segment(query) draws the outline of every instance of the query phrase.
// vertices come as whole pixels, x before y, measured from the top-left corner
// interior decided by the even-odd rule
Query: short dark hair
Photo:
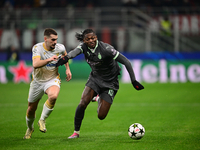
[[[57,33],[54,29],[50,28],[46,28],[44,31],[44,36],[50,36],[51,34],[56,35],[57,35]]]
[[[91,29],[86,29],[80,33],[76,33],[75,36],[77,39],[78,40],[81,42],[82,42],[86,34],[90,33],[94,33],[95,35],[95,32]]]

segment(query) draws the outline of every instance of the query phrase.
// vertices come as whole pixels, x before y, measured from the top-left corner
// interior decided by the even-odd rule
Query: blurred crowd
[[[145,6],[154,7],[194,7],[199,6],[200,2],[199,0],[123,0],[125,6],[141,7]]]
[[[0,5],[1,8],[6,7],[6,5],[10,5],[14,8],[40,8],[38,7],[45,8],[51,8],[56,7],[54,8],[61,7],[68,7],[69,5],[75,7],[82,7],[97,6],[97,4],[98,4],[96,0],[55,0],[57,1],[53,0],[1,0]]]
[[[148,14],[151,15],[153,14],[149,14],[154,11],[155,13],[157,9],[158,12],[162,12],[162,15],[167,13],[168,14],[199,14],[200,12],[199,7],[200,9],[200,0],[123,0],[123,6],[129,7],[133,7],[138,8],[142,10]]]
[[[0,3],[0,8],[6,7],[6,5],[10,5],[14,8],[35,8],[42,7],[46,8],[59,7],[68,7],[69,5],[75,7],[96,7],[115,6],[136,7],[142,8],[143,7],[191,7],[196,8],[194,7],[200,6],[200,1],[198,0],[108,0],[61,0],[15,0],[1,0]]]
[[[72,16],[71,13],[75,10],[80,7],[86,8],[109,7],[125,7],[127,11],[129,18],[135,18],[130,21],[126,24],[131,24],[133,27],[136,23],[138,27],[139,26],[145,26],[144,22],[146,23],[144,19],[139,16],[136,16],[134,12],[130,8],[138,8],[151,17],[156,17],[160,16],[167,17],[171,15],[187,15],[200,14],[200,0],[0,0],[0,19],[2,20],[0,23],[0,28],[7,29],[12,29],[16,28],[21,29],[37,29],[40,24],[36,20],[42,16],[53,18],[52,21],[47,23],[44,21],[42,25],[45,26],[45,23],[52,26],[61,27],[59,26],[61,23],[63,28],[63,23],[56,20],[60,15],[56,15],[52,10],[51,8],[69,8],[65,16]],[[12,59],[18,60],[16,50],[21,46],[15,46],[14,49],[12,44],[8,47],[7,51],[11,54],[7,60],[14,60]],[[74,22],[71,22],[71,26],[75,26],[76,28],[80,24],[84,24],[87,20],[89,18],[87,23],[92,20],[87,16],[85,20],[81,18],[76,19]],[[45,15],[45,11],[40,14],[40,11],[36,10],[38,14],[31,11],[32,8],[49,8],[51,14]],[[7,32],[8,38],[7,36],[5,40],[11,41],[9,37],[13,37],[13,34]],[[166,25],[167,26],[171,27],[169,22],[163,22],[162,24],[166,29]],[[21,9],[25,10],[26,13],[19,13],[20,8]],[[1,43],[10,43],[8,42],[1,42],[0,49],[3,47]],[[31,21],[27,21],[27,17],[33,20]],[[94,9],[87,9],[88,13],[89,11]],[[90,12],[91,15],[92,17],[93,13]],[[101,13],[106,16],[107,14]],[[193,19],[193,22],[197,21]],[[163,33],[169,33],[164,31]],[[47,9],[40,9],[45,10]],[[76,15],[79,16],[80,14]]]

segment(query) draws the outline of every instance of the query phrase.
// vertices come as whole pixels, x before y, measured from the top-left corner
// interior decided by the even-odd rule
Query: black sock
[[[80,107],[79,104],[76,110],[74,121],[74,123],[75,131],[79,131],[81,126],[82,121],[84,117],[85,109],[84,107]]]

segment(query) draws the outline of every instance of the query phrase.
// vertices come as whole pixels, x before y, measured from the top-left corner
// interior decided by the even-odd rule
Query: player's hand
[[[63,56],[65,57],[60,58],[56,64],[56,67],[60,66],[61,64],[61,66],[66,63],[68,62],[69,58],[67,56]]]
[[[67,69],[66,72],[66,81],[70,81],[72,77],[72,75],[70,69]]]
[[[144,89],[144,86],[139,83],[139,82],[135,80],[136,81],[132,82],[132,84],[136,90],[140,90]]]
[[[55,55],[51,57],[48,59],[48,62],[54,61],[58,59],[58,56]]]

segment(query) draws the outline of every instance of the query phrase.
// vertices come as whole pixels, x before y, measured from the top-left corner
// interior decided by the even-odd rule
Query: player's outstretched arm
[[[118,57],[115,59],[122,64],[124,64],[130,76],[133,87],[137,90],[141,90],[144,89],[144,86],[139,83],[135,78],[135,76],[132,66],[130,62],[125,56],[120,53]]]
[[[73,58],[82,53],[81,49],[77,48],[75,48],[75,49],[71,51],[64,57],[59,59],[57,63],[56,62],[56,67],[57,67],[64,64],[68,62],[68,60]]]

